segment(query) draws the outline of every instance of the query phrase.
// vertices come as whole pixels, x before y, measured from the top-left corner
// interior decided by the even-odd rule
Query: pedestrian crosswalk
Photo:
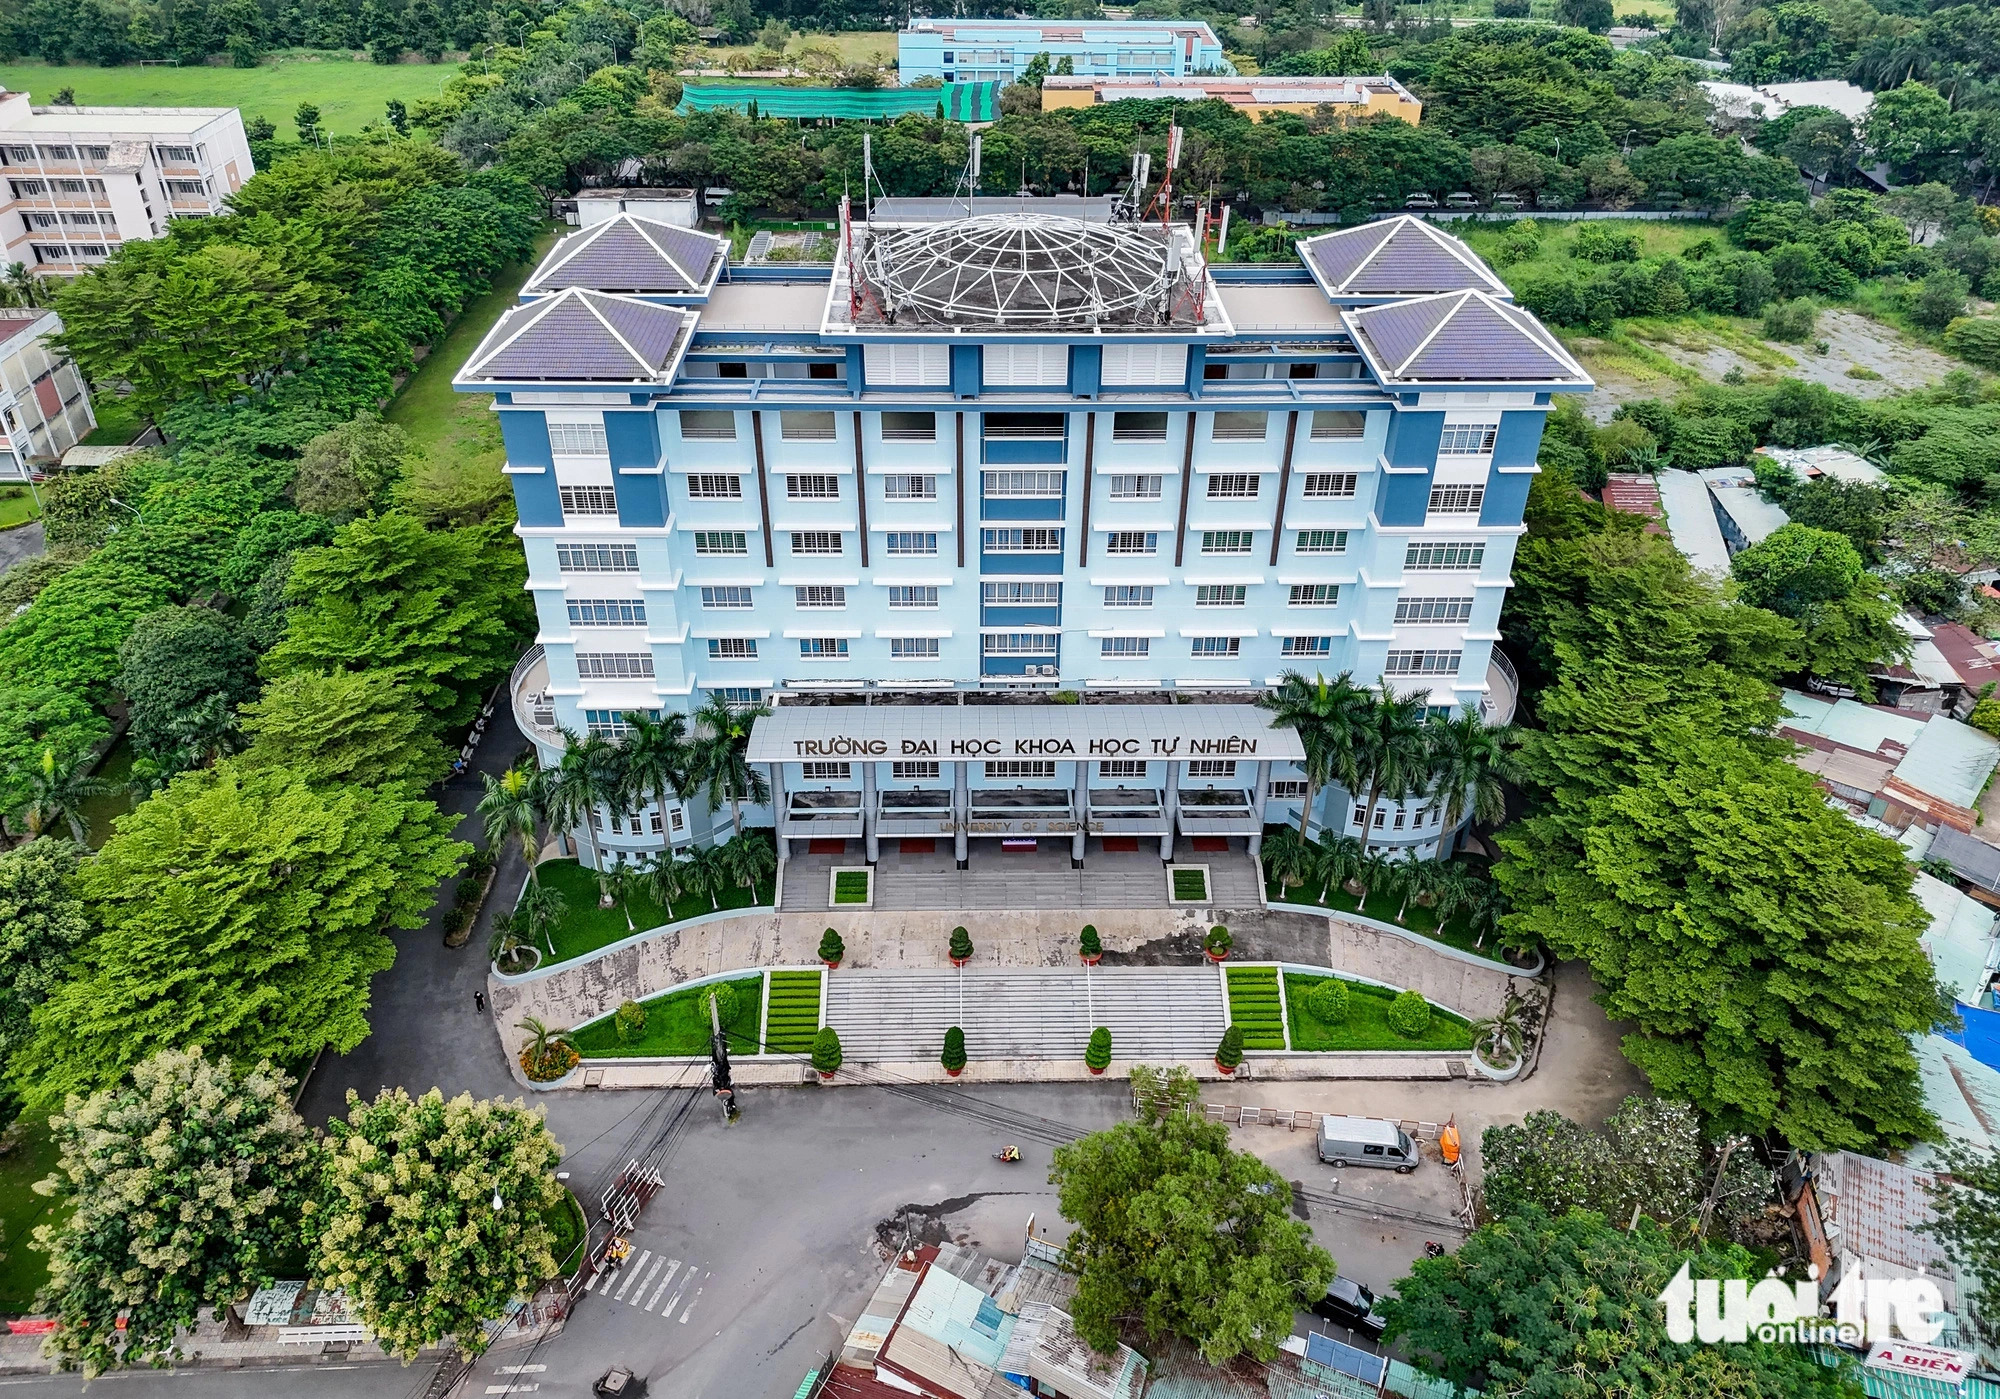
[[[710,1276],[694,1265],[645,1249],[613,1273],[594,1275],[585,1285],[585,1293],[597,1293],[657,1317],[663,1321],[686,1324]]]

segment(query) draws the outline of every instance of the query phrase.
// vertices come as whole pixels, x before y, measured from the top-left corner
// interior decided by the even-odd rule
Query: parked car
[[[1445,202],[1447,207],[1456,210],[1475,210],[1480,206],[1477,198],[1469,192],[1462,191],[1449,194]]]
[[[1316,1317],[1364,1334],[1371,1340],[1379,1340],[1386,1327],[1386,1320],[1375,1311],[1375,1298],[1369,1289],[1348,1278],[1336,1277],[1323,1297],[1313,1302],[1309,1309]]]
[[[1382,1119],[1328,1114],[1321,1119],[1317,1155],[1322,1162],[1341,1169],[1351,1165],[1393,1169],[1402,1175],[1417,1169],[1422,1159],[1418,1146],[1398,1124]]]
[[[1495,195],[1492,201],[1492,208],[1497,211],[1518,211],[1524,207],[1524,201],[1520,196],[1509,193]]]
[[[1433,210],[1439,207],[1438,203],[1434,197],[1426,193],[1419,193],[1408,196],[1404,202],[1404,208],[1409,209],[1426,209]]]

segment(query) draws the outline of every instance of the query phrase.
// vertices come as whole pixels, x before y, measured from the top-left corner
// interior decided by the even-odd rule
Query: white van
[[[1385,1120],[1354,1116],[1327,1115],[1321,1119],[1318,1147],[1319,1160],[1336,1167],[1362,1166],[1394,1169],[1400,1173],[1410,1173],[1421,1163],[1421,1157],[1415,1141],[1395,1123]]]

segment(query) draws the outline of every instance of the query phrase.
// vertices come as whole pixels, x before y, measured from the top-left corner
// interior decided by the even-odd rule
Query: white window
[[[806,762],[801,764],[801,775],[803,781],[851,781],[851,764],[844,762]]]
[[[983,494],[987,497],[1061,498],[1065,492],[1065,473],[1058,471],[985,471],[983,475]]]
[[[622,738],[631,732],[631,726],[624,712],[605,709],[586,709],[584,713],[587,732],[610,738]],[[604,816],[600,815],[597,822],[599,830],[605,830]],[[614,813],[611,819],[615,822],[620,818]]]
[[[988,553],[1060,553],[1062,548],[1062,531],[1051,528],[990,528],[982,531],[982,549]]]
[[[1455,675],[1460,667],[1462,652],[1458,650],[1435,649],[1431,650],[1392,650],[1387,653],[1384,669],[1386,675]]]
[[[1130,385],[1175,385],[1185,381],[1187,372],[1187,346],[1178,344],[1106,345],[1102,358],[1102,382],[1107,386]]]
[[[1151,608],[1154,604],[1154,587],[1150,585],[1112,585],[1104,588],[1103,605],[1108,608]]]
[[[1126,555],[1153,555],[1157,553],[1158,543],[1158,533],[1150,531],[1115,531],[1108,534],[1106,542],[1106,553]]]
[[[1211,499],[1238,498],[1255,498],[1260,494],[1261,477],[1253,473],[1229,473],[1210,476],[1207,487],[1207,497]]]
[[[1399,624],[1464,624],[1469,623],[1474,599],[1470,597],[1409,597],[1398,599],[1394,621]]]
[[[734,440],[736,436],[736,420],[734,412],[715,410],[681,410],[679,414],[680,436],[685,440]]]
[[[949,381],[949,347],[945,345],[918,344],[868,345],[864,350],[865,377],[870,384],[917,386],[942,386]]]
[[[1447,424],[1440,437],[1439,455],[1483,455],[1492,453],[1496,441],[1498,423]]]
[[[1247,589],[1245,585],[1198,585],[1195,606],[1211,608],[1231,608],[1244,606],[1247,598]]]
[[[1056,774],[1056,763],[1052,761],[1022,760],[990,761],[983,764],[984,776],[987,780],[1052,779]]]
[[[1058,648],[1059,634],[1039,632],[987,633],[982,640],[982,652],[987,655],[1055,655]]]
[[[695,531],[694,536],[695,552],[699,555],[743,555],[747,553],[747,539],[745,531]]]
[[[1451,571],[1479,569],[1483,563],[1484,541],[1417,542],[1413,541],[1406,547],[1405,570]]]
[[[1187,764],[1187,776],[1191,779],[1233,779],[1236,775],[1237,764],[1231,760],[1194,760]]]
[[[1307,585],[1292,585],[1289,592],[1288,605],[1294,607],[1315,607],[1337,605],[1339,598],[1339,586],[1330,584],[1311,584]]]
[[[190,146],[162,145],[155,148],[161,161],[191,164],[195,161],[194,148]]]
[[[43,159],[53,161],[71,161],[75,158],[73,148],[65,145],[44,145],[39,148]]]
[[[737,709],[762,706],[764,700],[764,693],[760,688],[750,687],[719,687],[712,692],[719,694],[730,707]],[[675,823],[677,830],[680,824],[678,809]]]
[[[559,491],[561,509],[564,515],[585,515],[614,516],[619,512],[614,488],[607,486],[560,486]]]
[[[1144,779],[1147,774],[1147,763],[1142,760],[1104,760],[1097,765],[1099,778],[1114,779],[1128,778],[1133,779]]]
[[[1109,637],[1101,639],[1101,657],[1108,660],[1139,659],[1148,657],[1150,653],[1150,639],[1141,637]]]
[[[1269,415],[1261,412],[1223,411],[1215,413],[1212,428],[1212,439],[1216,441],[1260,441],[1265,439]]]
[[[547,426],[553,455],[604,456],[608,451],[603,423],[571,423],[549,422]]]
[[[1363,412],[1344,410],[1322,410],[1313,413],[1310,434],[1311,439],[1335,439],[1358,438],[1364,435],[1367,417]]]
[[[753,606],[752,588],[746,586],[703,586],[701,590],[701,605],[706,610],[747,610]]]
[[[1328,636],[1288,636],[1283,639],[1282,654],[1287,657],[1320,657],[1330,655],[1332,638]]]
[[[884,441],[934,441],[936,437],[936,414],[931,412],[885,411],[880,416],[881,435]]]
[[[941,775],[941,763],[933,761],[892,762],[892,779],[900,781],[938,780]]]
[[[1485,486],[1481,485],[1447,484],[1433,486],[1430,491],[1428,509],[1434,513],[1461,513],[1476,514],[1482,509]]]
[[[898,660],[936,660],[940,658],[940,640],[936,638],[890,638],[890,658]]]
[[[884,496],[890,500],[934,500],[937,495],[937,478],[933,475],[891,475],[884,478]]]
[[[1307,498],[1352,498],[1357,494],[1358,473],[1338,472],[1328,473],[1316,472],[1305,474],[1303,494]]]
[[[1113,441],[1166,441],[1168,436],[1168,415],[1164,412],[1121,411],[1113,414]]]
[[[740,499],[742,495],[741,477],[735,474],[692,474],[688,479],[688,496],[693,499]]]
[[[574,627],[607,627],[644,626],[646,622],[645,604],[638,600],[612,599],[572,599],[566,603],[569,623]],[[743,605],[748,606],[748,589],[743,589],[747,599]]]
[[[1191,656],[1196,659],[1229,659],[1238,657],[1240,653],[1240,637],[1198,637],[1191,640]]]
[[[628,653],[579,653],[576,657],[579,677],[585,679],[618,679],[651,678],[654,674],[653,658],[650,654]]]
[[[832,411],[812,410],[786,410],[779,413],[781,438],[791,441],[833,441],[836,436],[835,415]]]
[[[805,661],[844,661],[850,657],[847,638],[800,638],[799,643],[800,658]]]
[[[558,566],[563,572],[637,572],[638,564],[636,546],[629,544],[558,544]]]
[[[983,348],[983,379],[986,384],[1000,386],[1063,385],[1068,381],[1069,356],[1068,345],[988,345]]]
[[[1273,779],[1269,785],[1269,797],[1274,800],[1301,800],[1307,795],[1307,783],[1302,779]]]
[[[801,610],[843,610],[846,605],[846,589],[841,586],[812,585],[794,587],[795,607]]]
[[[1110,499],[1160,499],[1162,492],[1163,476],[1155,474],[1115,474],[1110,477]]]
[[[893,610],[936,610],[939,605],[939,591],[936,586],[922,585],[896,585],[888,588],[888,606]]]
[[[791,552],[795,555],[837,555],[842,553],[842,534],[838,531],[793,531],[791,535]]]
[[[982,602],[989,606],[1055,606],[1060,604],[1060,584],[1032,582],[989,582],[982,585]]]
[[[936,532],[891,532],[886,535],[886,552],[892,556],[934,556],[938,553],[939,537]]]
[[[710,660],[726,661],[731,660],[753,660],[757,658],[757,644],[754,639],[740,638],[710,639],[706,644]]]
[[[206,182],[199,180],[169,179],[164,182],[170,195],[199,197],[207,195],[209,191]]]
[[[1251,531],[1233,530],[1206,530],[1201,533],[1201,553],[1205,555],[1237,555],[1251,553],[1253,545],[1253,537]]]
[[[787,497],[791,499],[830,499],[839,497],[839,478],[833,475],[817,474],[789,475],[787,479]]]

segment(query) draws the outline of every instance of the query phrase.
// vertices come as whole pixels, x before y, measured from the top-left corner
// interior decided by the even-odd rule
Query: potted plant
[[[968,932],[964,926],[957,926],[952,931],[949,944],[949,955],[954,967],[963,967],[973,954],[973,945]]]
[[[1244,1035],[1240,1026],[1233,1023],[1226,1028],[1215,1053],[1215,1064],[1224,1075],[1232,1075],[1242,1061],[1243,1055]]]
[[[1093,1076],[1102,1075],[1112,1060],[1112,1037],[1107,1027],[1099,1026],[1093,1030],[1086,1048],[1084,1059],[1087,1068]]]
[[[1226,959],[1233,945],[1233,939],[1225,925],[1216,925],[1211,928],[1204,941],[1204,951],[1211,962],[1219,963]]]
[[[842,1064],[842,1048],[836,1031],[830,1026],[822,1026],[814,1037],[811,1058],[812,1065],[823,1082],[831,1081]]]
[[[1098,930],[1092,925],[1087,924],[1082,927],[1080,938],[1080,960],[1086,965],[1097,965],[1101,960],[1103,951]]]
[[[526,1076],[532,1083],[547,1084],[563,1079],[575,1068],[581,1055],[568,1041],[566,1032],[554,1030],[538,1018],[528,1017],[516,1025],[528,1035],[519,1056],[519,1061]]]
[[[619,1043],[630,1043],[642,1035],[648,1017],[646,1007],[636,1001],[628,999],[617,1008],[614,1017],[614,1029]]]
[[[836,969],[844,957],[844,942],[835,929],[829,927],[824,932],[818,947],[818,956],[829,970]]]
[[[956,1077],[962,1073],[967,1061],[964,1032],[959,1026],[952,1026],[946,1031],[941,1058],[941,1064],[949,1076]]]

